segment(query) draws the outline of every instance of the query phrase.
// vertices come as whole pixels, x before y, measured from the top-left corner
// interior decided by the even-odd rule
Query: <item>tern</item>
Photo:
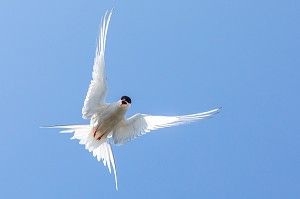
[[[82,110],[82,117],[85,119],[90,119],[90,125],[69,125],[49,126],[45,128],[58,128],[65,129],[59,132],[62,133],[74,133],[72,139],[76,139],[80,140],[79,144],[85,145],[85,148],[90,152],[100,161],[102,160],[104,165],[108,167],[110,173],[112,168],[114,173],[116,190],[118,190],[117,176],[114,158],[110,144],[111,141],[116,145],[121,145],[153,130],[189,123],[208,118],[218,113],[221,108],[219,108],[205,112],[187,115],[177,116],[157,116],[146,114],[136,114],[130,118],[126,119],[125,115],[132,103],[131,99],[127,96],[123,96],[117,101],[113,103],[106,103],[105,100],[108,90],[106,77],[104,56],[105,52],[106,38],[109,24],[113,9],[106,12],[101,21],[100,30],[94,61],[92,77],[84,103]]]

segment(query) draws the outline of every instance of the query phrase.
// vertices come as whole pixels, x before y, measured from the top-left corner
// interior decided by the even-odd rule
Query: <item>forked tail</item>
[[[62,133],[74,133],[73,137],[70,138],[72,139],[76,139],[80,140],[79,144],[85,145],[85,147],[88,151],[93,153],[93,156],[97,158],[98,161],[103,161],[104,166],[107,166],[110,173],[111,173],[111,167],[113,168],[115,180],[116,189],[118,190],[118,186],[117,179],[116,168],[113,153],[111,149],[111,147],[107,139],[108,138],[101,139],[100,141],[94,138],[93,135],[93,127],[90,125],[58,125],[60,126],[55,126],[41,127],[44,128],[57,128],[66,129],[59,132]]]

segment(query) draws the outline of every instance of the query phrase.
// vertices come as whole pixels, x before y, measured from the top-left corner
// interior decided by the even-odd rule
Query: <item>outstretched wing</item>
[[[82,116],[84,119],[88,119],[92,117],[92,116],[97,110],[101,105],[105,104],[105,98],[107,94],[107,85],[105,67],[105,62],[104,58],[106,38],[109,23],[112,13],[113,9],[110,11],[105,13],[105,15],[101,22],[100,32],[99,36],[98,43],[94,60],[93,70],[91,83],[90,83],[86,98],[84,102],[84,105],[82,109]]]
[[[114,144],[119,145],[132,140],[133,139],[149,132],[152,130],[174,126],[175,126],[187,123],[195,122],[195,121],[208,118],[218,113],[221,108],[220,108],[209,111],[195,114],[179,116],[156,116],[144,114],[137,114],[133,116],[127,120],[123,120],[119,125],[115,132],[114,132],[112,137]]]

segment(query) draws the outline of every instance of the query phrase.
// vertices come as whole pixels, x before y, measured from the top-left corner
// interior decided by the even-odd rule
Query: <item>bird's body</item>
[[[90,125],[65,125],[46,127],[49,128],[61,128],[66,129],[60,132],[63,133],[75,133],[71,139],[78,139],[80,144],[83,144],[88,151],[93,153],[93,156],[107,165],[110,172],[112,167],[115,175],[116,187],[117,189],[117,178],[114,158],[109,141],[111,139],[115,145],[120,145],[153,130],[189,123],[208,118],[219,112],[220,108],[205,112],[180,116],[155,116],[147,114],[136,114],[128,119],[124,116],[131,105],[131,99],[127,96],[122,96],[121,99],[113,103],[106,103],[105,98],[107,94],[107,87],[104,56],[105,50],[106,36],[111,15],[112,15],[112,9],[110,12],[106,12],[101,24],[99,40],[94,61],[92,80],[89,87],[82,111],[82,117],[85,119],[90,119]]]
[[[94,130],[93,136],[99,140],[101,140],[100,136],[102,136],[107,137],[112,131],[113,133],[121,120],[125,120],[125,113],[127,112],[128,108],[127,106],[123,106],[119,101],[114,103],[104,105],[100,107],[99,111],[95,114],[93,116],[91,119],[91,126],[93,126],[93,132]]]

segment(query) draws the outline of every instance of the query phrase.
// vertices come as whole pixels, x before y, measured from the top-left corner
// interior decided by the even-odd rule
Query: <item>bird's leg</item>
[[[103,133],[100,137],[99,136],[97,140],[101,140],[101,139],[104,135],[106,133]]]
[[[97,128],[94,132],[93,137],[95,137],[98,130]]]

